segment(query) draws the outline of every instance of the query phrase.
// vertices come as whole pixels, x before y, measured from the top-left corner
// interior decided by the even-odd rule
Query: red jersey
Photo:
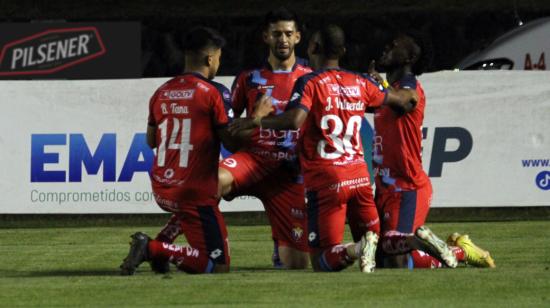
[[[192,205],[217,205],[216,197],[218,181],[218,165],[220,149],[220,141],[216,134],[216,129],[226,126],[228,122],[224,100],[230,101],[230,93],[224,86],[194,73],[188,73],[172,79],[160,87],[150,100],[149,113],[149,125],[157,127],[156,136],[157,144],[156,155],[154,159],[151,177],[154,192],[166,196],[172,196],[173,200],[179,201]]]
[[[376,110],[374,116],[375,132],[373,150],[373,159],[375,167],[377,187],[386,187],[395,191],[410,190],[415,190],[430,181],[422,167],[421,151],[422,133],[422,127],[426,102],[423,89],[413,74],[407,74],[400,80],[394,83],[392,87],[416,90],[419,97],[417,104],[411,112],[402,115],[388,106],[384,106]]]
[[[381,106],[385,100],[388,92],[369,77],[339,69],[328,69],[315,72],[300,78],[297,82],[288,108],[302,108],[309,113],[302,127],[302,136],[299,142],[300,160],[307,188],[322,186],[321,183],[328,184],[336,180],[342,179],[346,176],[337,174],[339,167],[356,166],[366,169],[361,140],[359,133],[366,108]],[[319,176],[319,171],[324,172],[325,176]]]
[[[268,63],[264,68],[241,72],[236,78],[232,88],[232,107],[236,116],[239,116],[245,109],[248,115],[253,112],[255,103],[263,93],[270,96],[275,110],[275,115],[284,112],[289,101],[292,89],[297,79],[302,76],[312,71],[309,67],[296,63],[290,71],[273,70]],[[249,146],[246,150],[260,155],[260,156],[273,158],[277,160],[285,159],[292,160],[295,156],[294,148],[299,136],[299,130],[284,130],[278,131],[276,130],[259,128],[254,131]]]

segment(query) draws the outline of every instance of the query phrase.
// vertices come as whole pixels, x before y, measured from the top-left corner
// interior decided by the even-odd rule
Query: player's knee
[[[286,269],[303,269],[307,268],[309,259],[307,253],[291,247],[279,246],[279,256],[281,261],[283,265]]]
[[[303,253],[303,256],[302,254],[298,255],[298,254],[288,258],[286,260],[282,258],[281,259],[282,262],[286,269],[305,269],[308,267],[309,259],[307,255],[308,254]]]
[[[230,270],[230,266],[225,264],[216,264],[212,272],[215,273],[228,273]]]
[[[218,190],[221,196],[227,195],[231,190],[233,182],[233,176],[230,172],[223,168],[219,168],[218,171],[218,185],[219,189]]]

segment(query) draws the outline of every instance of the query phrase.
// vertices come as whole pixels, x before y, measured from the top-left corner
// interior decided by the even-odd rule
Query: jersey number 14
[[[158,126],[161,133],[161,141],[158,147],[157,158],[157,166],[164,167],[166,158],[166,150],[179,150],[179,167],[184,168],[188,166],[189,152],[193,149],[193,145],[190,144],[191,128],[191,119],[181,119],[181,126],[180,123],[180,119],[173,118],[173,125],[169,140],[168,137],[168,121],[171,119],[166,119]],[[181,138],[180,143],[176,143],[176,139],[179,133],[181,127]]]

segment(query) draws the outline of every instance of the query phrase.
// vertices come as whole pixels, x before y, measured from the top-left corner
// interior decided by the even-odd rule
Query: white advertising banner
[[[0,183],[0,213],[161,213],[152,198],[147,170],[152,162],[153,153],[144,142],[149,96],[167,79],[133,79],[129,80],[37,81],[0,81],[0,99],[2,103],[0,144],[2,148]],[[550,74],[543,72],[442,72],[422,75],[420,79],[427,94],[423,150],[425,170],[429,173],[434,187],[433,207],[504,206],[550,206]],[[222,211],[262,211],[262,205],[254,198],[242,197],[221,205]],[[234,77],[222,77],[217,79],[229,87]],[[373,131],[367,127],[363,131],[365,136]]]

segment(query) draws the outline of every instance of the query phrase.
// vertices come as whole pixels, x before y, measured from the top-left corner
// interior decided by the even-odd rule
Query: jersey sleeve
[[[159,91],[157,90],[152,96],[149,101],[149,106],[148,125],[151,126],[156,126],[157,124],[154,115],[154,104],[157,99]]]
[[[232,86],[231,93],[231,97],[230,104],[235,115],[241,115],[246,108],[246,79],[248,75],[246,72],[241,72],[235,79]]]
[[[213,112],[212,114],[214,127],[217,129],[227,126],[229,122],[228,113],[229,113],[227,109],[230,105],[229,100],[230,102],[230,97],[229,90],[224,86],[220,84],[215,84],[217,90],[213,96],[212,102],[213,102],[212,108]]]
[[[368,105],[367,103],[367,108],[375,108],[381,106],[386,101],[387,97],[387,91],[384,87],[369,76],[364,76],[365,80],[365,87],[367,99]]]
[[[292,93],[291,98],[285,110],[290,110],[296,108],[303,108],[307,113],[311,109],[313,93],[312,84],[308,81],[313,77],[308,74],[301,77],[296,81]]]

